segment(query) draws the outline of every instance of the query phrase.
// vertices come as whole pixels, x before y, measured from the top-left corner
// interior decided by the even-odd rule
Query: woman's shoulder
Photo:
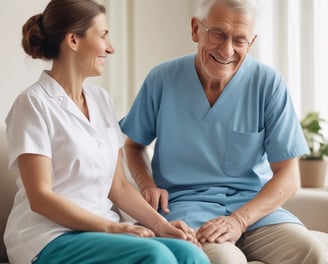
[[[41,83],[35,82],[20,92],[15,99],[13,105],[21,104],[25,104],[29,102],[30,104],[32,103],[33,104],[37,102],[41,102],[43,97],[42,94],[44,93],[40,84]]]

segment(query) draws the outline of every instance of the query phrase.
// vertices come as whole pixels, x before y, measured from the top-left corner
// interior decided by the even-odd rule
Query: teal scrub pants
[[[60,236],[49,243],[39,254],[33,261],[34,264],[138,264],[174,264],[178,263],[185,264],[210,264],[209,259],[201,249],[189,242],[183,240],[167,238],[144,238],[123,234],[114,234],[91,232],[71,232]]]

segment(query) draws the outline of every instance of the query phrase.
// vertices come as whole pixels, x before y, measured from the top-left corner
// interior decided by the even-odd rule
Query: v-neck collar
[[[89,120],[76,105],[70,97],[66,93],[60,84],[47,73],[47,71],[43,71],[40,77],[39,82],[41,86],[49,97],[55,100],[64,109],[71,114],[85,123],[91,125],[92,115],[92,106],[93,102],[83,84],[83,91],[88,108],[89,116]]]
[[[204,122],[210,122],[214,116],[216,118],[218,113],[228,107],[229,101],[225,98],[229,98],[237,96],[242,86],[237,84],[244,78],[246,74],[246,70],[250,62],[248,54],[238,70],[225,87],[220,96],[212,106],[210,106],[209,102],[199,78],[196,69],[195,62],[196,54],[193,59],[193,79],[191,83],[193,83],[192,97],[194,97],[195,103],[198,107],[197,108],[199,109],[198,114],[199,119]]]

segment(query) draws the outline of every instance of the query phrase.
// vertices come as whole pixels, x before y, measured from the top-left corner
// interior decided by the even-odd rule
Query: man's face
[[[256,37],[252,35],[253,25],[254,20],[250,14],[235,11],[230,9],[221,3],[216,3],[211,9],[207,19],[200,21],[196,18],[193,18],[192,23],[192,36],[194,41],[198,43],[198,52],[196,60],[196,69],[203,79],[218,81],[222,80],[226,82],[235,74],[243,61],[249,49]]]

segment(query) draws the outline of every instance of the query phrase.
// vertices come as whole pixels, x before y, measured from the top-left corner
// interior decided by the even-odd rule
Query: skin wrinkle
[[[262,225],[269,229],[272,224],[288,221],[297,223],[297,219],[279,209],[299,188],[299,177],[298,158],[295,153],[300,154],[306,151],[300,125],[295,129],[298,133],[286,148],[280,135],[288,135],[288,129],[283,119],[297,120],[292,108],[281,114],[281,108],[290,108],[287,101],[281,102],[273,114],[277,121],[274,125],[276,131],[271,133],[272,141],[279,145],[265,144],[268,136],[265,131],[257,131],[259,121],[256,117],[263,114],[263,124],[273,126],[271,117],[260,104],[258,109],[256,103],[266,103],[266,94],[257,93],[251,88],[275,89],[285,93],[285,85],[283,81],[272,84],[261,80],[258,73],[275,80],[281,78],[279,74],[263,65],[247,55],[257,37],[255,30],[255,19],[252,11],[237,11],[227,4],[233,1],[214,1],[206,17],[201,11],[201,18],[193,17],[191,21],[192,39],[197,45],[197,52],[195,56],[181,57],[156,67],[145,80],[131,110],[121,123],[122,130],[128,135],[125,145],[128,166],[136,177],[137,185],[142,186],[142,192],[156,209],[167,205],[168,200],[161,195],[168,192],[157,187],[147,166],[138,154],[146,151],[146,147],[133,141],[133,137],[140,137],[153,133],[156,138],[155,154],[153,158],[153,170],[161,186],[165,186],[174,197],[180,195],[178,200],[172,201],[171,213],[166,217],[188,219],[196,228],[196,238],[210,250],[223,248],[209,243],[226,244],[237,242],[249,227],[251,231]],[[184,139],[184,127],[178,122],[186,116],[179,112],[179,108],[189,107],[185,101],[195,103],[200,102],[192,97],[196,94],[188,95],[179,107],[179,97],[184,99],[183,94],[185,90],[183,77],[193,77],[194,72],[187,72],[175,82],[170,79],[170,69],[179,66],[183,71],[190,67],[181,65],[194,62],[196,73],[208,103],[205,108],[212,126],[219,126],[211,135],[212,140],[222,141],[223,149],[219,151],[202,137],[209,131],[196,128],[193,136],[199,136],[200,140],[189,147],[190,141]],[[222,211],[217,210],[214,203],[210,204],[206,199],[214,198],[209,191],[207,198],[192,196],[195,190],[201,189],[202,183],[198,173],[204,169],[204,183],[213,182],[209,189],[218,189],[219,194],[226,195],[224,188],[236,190],[237,194],[233,197],[225,197],[234,211],[229,215],[229,210],[223,206]],[[151,108],[153,100],[146,96],[151,86],[155,94],[157,86],[172,97],[162,98],[163,103],[178,109],[174,113],[162,111],[151,124],[138,124],[135,120],[147,121],[142,115],[154,114]],[[203,150],[204,146],[209,146],[208,153],[223,155],[224,160],[212,166],[216,162],[209,158],[199,157],[199,167],[195,168],[196,173],[192,172],[194,158],[185,157],[185,163],[180,164],[173,159],[183,154],[182,148],[192,151]],[[220,43],[208,37],[209,29],[219,28],[227,37]],[[224,142],[234,132],[239,138],[230,144],[241,144],[231,147],[236,153],[236,157],[226,154],[230,142]],[[226,103],[227,116],[234,118],[230,123],[222,115],[222,120],[213,115]],[[288,152],[291,158],[283,160],[285,156],[276,154],[279,161],[270,163],[271,153],[282,151]],[[192,118],[200,112],[190,107],[191,115],[185,115],[192,120],[185,121],[190,127],[199,125]],[[248,139],[250,144],[254,142],[254,146],[249,146],[253,161],[246,158],[246,154],[242,152],[241,147],[247,147]],[[239,252],[241,256],[235,259],[246,261],[246,254],[232,244],[230,252]],[[233,42],[238,36],[249,40],[250,44],[244,47]],[[228,107],[229,99],[221,95],[228,84],[227,96],[233,94],[236,98],[231,99],[232,105]],[[210,216],[200,221],[196,218],[199,212]],[[184,205],[195,210],[184,214],[181,209]],[[268,159],[259,161],[263,150],[268,154]],[[170,146],[166,132],[178,146],[174,145]],[[240,96],[247,96],[239,101],[237,93],[240,87]],[[253,170],[258,165],[265,165],[257,171]],[[230,167],[227,166],[225,157],[228,157]],[[184,172],[190,173],[190,178],[185,177]],[[248,100],[255,103],[248,107]],[[245,122],[242,118],[246,107]],[[220,259],[221,255],[221,252],[214,255]],[[213,174],[221,178],[215,181]],[[244,195],[246,197],[238,197],[238,192]],[[272,175],[269,180],[263,176]],[[244,68],[238,71],[245,61]],[[254,178],[248,177],[255,172]],[[235,162],[236,169],[231,168]],[[282,133],[276,133],[281,128]],[[281,215],[283,220],[277,220]],[[205,203],[204,208],[199,204]],[[167,79],[172,82],[166,84]],[[184,186],[191,186],[191,190]],[[305,246],[308,241],[303,241]],[[257,98],[251,98],[252,94]],[[211,130],[210,125],[206,129]],[[171,121],[170,126],[166,124]]]

